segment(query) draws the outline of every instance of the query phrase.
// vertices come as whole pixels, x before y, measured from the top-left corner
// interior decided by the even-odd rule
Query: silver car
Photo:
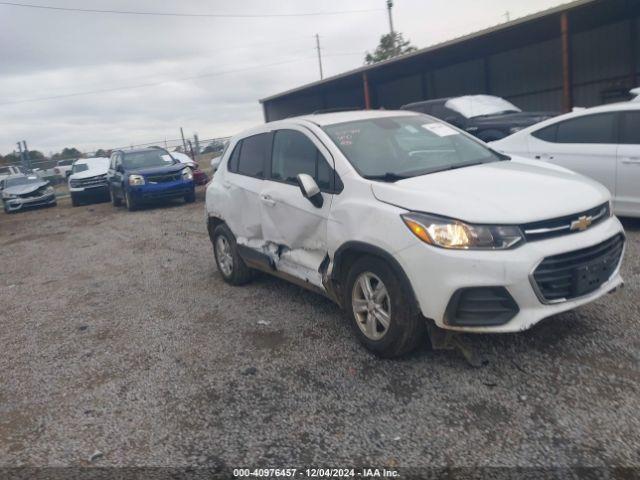
[[[42,206],[55,206],[57,203],[54,189],[49,183],[34,174],[29,175],[13,175],[3,179],[0,183],[0,189],[2,192],[2,199],[5,212],[10,213],[27,208]]]

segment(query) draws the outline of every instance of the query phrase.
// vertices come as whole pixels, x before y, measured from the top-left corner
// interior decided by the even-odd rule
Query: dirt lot
[[[87,465],[95,450],[103,452],[93,465],[209,466],[214,468],[246,466],[258,467],[371,465],[376,466],[538,466],[601,465],[640,466],[640,222],[625,221],[629,239],[624,267],[625,289],[577,311],[555,317],[522,334],[470,337],[470,342],[490,359],[487,367],[472,370],[457,353],[422,350],[402,361],[379,361],[355,343],[339,309],[326,299],[265,275],[244,288],[227,286],[216,272],[204,223],[202,190],[195,205],[174,204],[131,213],[103,204],[73,208],[63,199],[56,208],[0,216],[0,465]]]

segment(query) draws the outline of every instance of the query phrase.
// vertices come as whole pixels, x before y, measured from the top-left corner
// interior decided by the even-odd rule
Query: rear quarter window
[[[248,176],[259,178],[264,178],[265,166],[267,165],[271,149],[272,133],[265,133],[248,137],[242,140],[242,145],[238,160],[237,173]]]

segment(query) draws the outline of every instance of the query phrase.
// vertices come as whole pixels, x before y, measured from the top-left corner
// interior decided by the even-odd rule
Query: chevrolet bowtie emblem
[[[592,217],[582,216],[576,220],[571,223],[570,228],[571,231],[577,231],[575,230],[583,231],[587,229],[592,223]]]

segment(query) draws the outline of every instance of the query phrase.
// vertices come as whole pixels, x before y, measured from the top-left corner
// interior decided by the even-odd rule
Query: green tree
[[[110,151],[107,151],[103,149],[97,149],[94,155],[96,157],[109,157],[110,155]]]
[[[417,50],[415,46],[411,45],[409,40],[404,40],[402,33],[394,32],[393,34],[389,33],[381,36],[379,44],[373,53],[367,52],[365,58],[365,64],[372,64],[398,56]]]
[[[53,160],[80,158],[82,157],[82,153],[74,147],[70,148],[66,147],[59,153],[54,154],[52,157]]]

